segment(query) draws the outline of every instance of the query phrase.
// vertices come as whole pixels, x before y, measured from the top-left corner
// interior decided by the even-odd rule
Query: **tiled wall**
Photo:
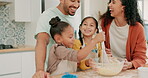
[[[23,46],[25,43],[25,23],[16,22],[11,20],[10,20],[9,16],[10,16],[9,10],[11,9],[7,6],[0,6],[0,44],[4,44],[16,46]]]

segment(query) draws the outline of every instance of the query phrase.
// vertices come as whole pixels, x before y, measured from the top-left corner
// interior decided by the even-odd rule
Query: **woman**
[[[108,8],[106,12],[100,17],[101,23],[101,25],[104,32],[105,30],[106,38],[105,45],[107,49],[107,53],[112,53],[112,56],[121,59],[126,59],[124,65],[123,70],[125,70],[133,68],[137,68],[143,66],[146,62],[146,40],[144,32],[143,21],[142,21],[138,12],[137,5],[137,0],[109,0]]]

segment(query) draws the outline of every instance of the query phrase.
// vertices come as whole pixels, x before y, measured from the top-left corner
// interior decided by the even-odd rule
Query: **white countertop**
[[[102,76],[100,75],[96,72],[92,70],[81,71],[81,72],[72,73],[70,74],[74,74],[78,75],[78,78],[138,78],[138,70],[136,69],[130,69],[132,70],[128,70],[120,72],[118,75],[109,77]],[[63,74],[62,75],[52,76],[50,77],[53,78],[61,78]]]

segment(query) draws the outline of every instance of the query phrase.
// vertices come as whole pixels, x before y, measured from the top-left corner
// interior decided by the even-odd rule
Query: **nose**
[[[74,5],[74,7],[79,8],[80,4],[79,2],[75,2]]]
[[[75,37],[75,36],[73,36],[72,40],[74,43]]]
[[[112,3],[110,3],[112,2],[108,3],[108,7],[110,7]]]

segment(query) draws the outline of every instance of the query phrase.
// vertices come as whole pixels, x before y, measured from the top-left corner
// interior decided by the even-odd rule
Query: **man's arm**
[[[35,50],[35,54],[36,68],[36,72],[33,77],[34,78],[45,78],[46,75],[48,75],[48,73],[44,71],[44,65],[46,57],[46,53],[47,45],[48,45],[50,36],[49,37],[48,33],[42,32],[43,33],[39,33],[37,36],[36,41],[37,39]]]

